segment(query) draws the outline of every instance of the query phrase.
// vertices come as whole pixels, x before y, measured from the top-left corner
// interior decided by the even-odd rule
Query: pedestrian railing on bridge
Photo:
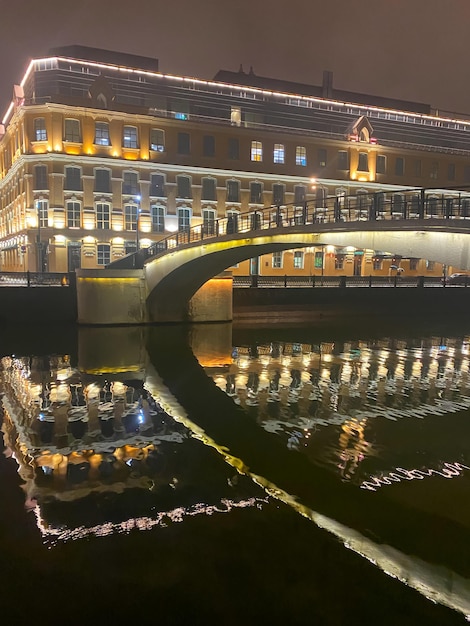
[[[68,287],[73,280],[71,274],[43,272],[27,272],[0,272],[0,286],[17,287],[28,287],[54,286]]]
[[[282,204],[256,209],[243,213],[228,209],[226,217],[219,219],[205,219],[203,223],[177,232],[153,244],[148,248],[140,250],[136,255],[144,262],[158,255],[191,243],[200,242],[226,236],[233,236],[239,233],[249,233],[254,234],[260,231],[299,227],[316,224],[334,224],[376,222],[431,220],[469,220],[470,227],[470,192],[461,190],[447,190],[443,192],[432,189],[419,189],[388,192],[363,193],[359,191],[354,195],[325,196],[323,189],[317,190],[315,199],[288,204]]]
[[[362,287],[366,288],[383,287],[403,288],[408,287],[420,288],[425,287],[439,287],[470,286],[470,275],[468,282],[464,281],[459,285],[448,284],[442,279],[438,277],[411,276],[405,277],[399,275],[387,276],[321,276],[317,275],[311,276],[267,276],[252,275],[248,276],[233,276],[233,288],[279,288],[318,287],[331,288]]]

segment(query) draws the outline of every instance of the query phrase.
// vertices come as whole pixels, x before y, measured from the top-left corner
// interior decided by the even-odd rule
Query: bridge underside
[[[319,231],[309,233],[302,229],[259,235],[228,237],[211,242],[188,245],[172,253],[162,255],[146,265],[145,272],[149,295],[147,299],[146,315],[151,322],[194,321],[194,311],[190,300],[205,283],[228,268],[247,259],[279,251],[310,246],[331,245],[338,247],[353,246],[360,249],[380,250],[407,257],[423,258],[470,270],[470,234],[460,232],[441,232],[436,227],[430,228],[426,222],[413,224],[418,230],[409,230],[410,223],[397,223],[391,231],[366,229],[353,231],[342,228]],[[218,311],[207,310],[207,320]],[[206,306],[211,307],[210,300]]]

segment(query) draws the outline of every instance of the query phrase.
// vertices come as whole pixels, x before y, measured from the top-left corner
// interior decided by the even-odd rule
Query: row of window
[[[82,191],[82,179],[81,168],[73,166],[65,166],[64,191]],[[94,192],[111,194],[111,170],[96,168],[94,172]],[[123,175],[122,194],[137,197],[140,193],[138,173],[125,171]],[[205,201],[217,201],[217,179],[210,177],[204,177],[201,182],[201,199]],[[37,165],[34,169],[34,190],[39,191],[49,190],[47,165]],[[176,179],[177,197],[183,199],[192,199],[192,181],[190,176],[178,175]],[[160,174],[151,174],[149,192],[150,197],[166,197],[165,184],[165,176]],[[239,180],[227,180],[226,185],[226,201],[240,203],[241,184]],[[249,193],[249,202],[253,204],[263,204],[264,185],[259,181],[250,182]],[[285,184],[275,183],[272,187],[272,204],[284,204],[285,194]],[[294,190],[294,202],[301,203],[306,200],[307,187],[303,185],[295,185]]]
[[[64,123],[64,142],[82,143],[81,125],[80,120],[65,118]],[[139,130],[137,126],[124,125],[122,133],[122,148],[138,149],[140,144],[139,137]],[[108,122],[95,122],[94,144],[102,146],[111,146],[109,126]],[[157,128],[150,129],[149,145],[151,150],[159,152],[165,151],[165,131]],[[191,138],[190,133],[180,131],[177,135],[177,152],[182,155],[189,155],[191,151]],[[202,153],[204,157],[216,157],[216,138],[212,135],[203,135]],[[48,137],[45,118],[34,118],[34,136],[36,141],[47,141]],[[264,150],[262,141],[252,140],[250,156],[252,162],[262,162],[264,158]],[[272,154],[272,159],[275,164],[284,164],[286,160],[286,149],[284,144],[275,143]],[[345,150],[339,150],[337,157],[337,170],[347,171],[350,169],[349,152]],[[307,150],[305,146],[296,146],[295,153],[295,165],[307,167]],[[358,161],[358,172],[370,172],[370,154],[366,152],[359,152]],[[314,165],[318,168],[326,168],[328,163],[328,153],[326,148],[318,148]],[[235,160],[240,158],[239,143],[238,138],[230,138],[228,146],[228,157]],[[376,173],[381,174],[387,174],[387,159],[385,155],[377,154],[376,159]],[[397,156],[394,162],[394,176],[405,176],[405,161],[404,157]],[[439,163],[436,161],[431,163],[429,175],[431,179],[437,179],[439,175]],[[456,177],[456,167],[454,163],[449,163],[447,173],[447,179],[452,182]],[[414,160],[414,176],[422,177],[422,164],[420,160]],[[464,179],[470,181],[470,167],[466,167]]]
[[[83,228],[83,214],[81,204],[73,199],[65,204],[66,228]],[[109,203],[101,202],[95,204],[95,229],[110,229],[112,208]],[[150,208],[150,218],[151,232],[158,233],[165,233],[165,207],[153,204]],[[140,214],[138,204],[125,204],[123,209],[124,221],[124,229],[130,231],[137,231]],[[49,226],[49,201],[43,199],[36,202],[36,206],[39,222],[39,227],[44,228]],[[187,207],[179,207],[176,214],[179,231],[186,231],[191,225],[192,211]],[[203,223],[206,233],[215,233],[216,211],[211,209],[203,209],[202,214]]]

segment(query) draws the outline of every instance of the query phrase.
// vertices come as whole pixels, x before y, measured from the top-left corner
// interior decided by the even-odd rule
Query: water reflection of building
[[[267,430],[284,436],[288,448],[299,449],[321,463],[333,464],[345,479],[351,479],[356,473],[360,464],[377,454],[377,430],[381,422],[372,418],[381,418],[389,423],[405,418],[418,418],[455,412],[470,406],[468,339],[431,338],[420,340],[385,339],[373,341],[335,342],[312,345],[296,343],[277,343],[255,346],[234,347],[232,363],[226,372],[212,373],[217,385],[231,396]]]

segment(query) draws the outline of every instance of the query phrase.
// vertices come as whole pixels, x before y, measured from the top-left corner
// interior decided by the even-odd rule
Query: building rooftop
[[[50,49],[48,53],[50,56],[65,57],[80,60],[98,62],[154,72],[159,72],[159,63],[158,59],[154,58],[90,47],[78,45],[68,45],[70,46],[57,47]]]

